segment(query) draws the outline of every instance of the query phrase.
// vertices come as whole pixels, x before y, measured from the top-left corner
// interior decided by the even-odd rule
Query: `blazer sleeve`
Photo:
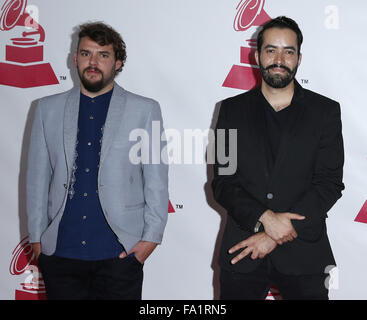
[[[318,148],[316,161],[310,189],[306,191],[298,201],[292,206],[290,211],[296,213],[306,216],[306,219],[302,221],[292,220],[293,225],[298,234],[298,238],[308,241],[316,241],[320,236],[324,227],[327,213],[341,196],[344,185],[342,181],[343,175],[344,154],[342,132],[340,105],[334,102],[324,116],[324,123]]]
[[[212,182],[212,187],[215,200],[220,204],[241,228],[250,232],[254,233],[254,229],[257,222],[260,217],[268,208],[253,197],[241,184],[238,177],[238,165],[235,173],[228,175],[221,174],[220,169],[226,168],[227,164],[221,164],[218,160],[218,154],[219,148],[225,148],[225,154],[229,155],[229,145],[230,141],[228,132],[231,127],[230,121],[228,121],[227,109],[230,106],[225,99],[221,106],[215,131],[216,150],[215,154],[214,173],[214,178]],[[218,134],[220,129],[224,129],[225,137],[225,145],[218,145]],[[230,159],[237,164],[237,159]]]
[[[48,193],[52,172],[44,131],[42,116],[42,100],[40,100],[36,108],[30,136],[30,143],[29,147],[26,177],[26,205],[28,224],[29,239],[30,243],[40,242],[41,235],[48,225],[47,209],[48,203]]]
[[[149,116],[147,120],[145,129],[149,137],[149,145],[145,147],[148,148],[150,157],[149,161],[143,161],[142,169],[143,173],[145,205],[144,210],[144,226],[142,240],[157,243],[161,243],[168,216],[168,206],[169,202],[168,187],[168,161],[165,155],[166,149],[166,141],[160,141],[164,130],[163,125],[163,121],[159,104],[153,100],[153,105]]]

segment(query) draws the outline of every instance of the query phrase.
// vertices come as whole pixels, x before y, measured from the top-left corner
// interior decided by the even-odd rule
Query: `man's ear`
[[[298,59],[298,67],[301,63],[302,59],[302,53],[300,53]]]
[[[257,65],[261,65],[259,63],[259,53],[257,49],[255,52],[255,58]]]
[[[120,60],[116,60],[116,62],[115,71],[119,70],[123,65],[123,62]]]
[[[78,55],[76,51],[74,54],[74,60],[73,58],[74,62],[74,64],[77,68],[77,55]]]

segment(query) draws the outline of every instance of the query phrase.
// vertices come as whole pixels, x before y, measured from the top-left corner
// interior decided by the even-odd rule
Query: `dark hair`
[[[111,26],[107,25],[102,22],[94,22],[90,23],[86,23],[79,26],[79,37],[78,48],[82,37],[88,37],[92,40],[96,42],[101,46],[110,45],[112,43],[115,55],[115,59],[122,61],[122,67],[115,72],[121,72],[122,68],[125,63],[127,55],[126,54],[126,46],[120,34],[114,30]]]
[[[263,42],[263,35],[265,31],[271,28],[290,29],[296,33],[297,37],[298,55],[300,54],[302,42],[303,42],[303,36],[301,31],[297,23],[293,20],[285,16],[280,16],[278,17],[273,19],[267,22],[262,26],[262,30],[259,33],[257,37],[257,49],[259,53],[260,53]]]

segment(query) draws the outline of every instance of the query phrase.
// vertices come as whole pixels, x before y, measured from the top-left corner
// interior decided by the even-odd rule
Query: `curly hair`
[[[122,65],[120,69],[116,70],[116,73],[121,72],[124,65],[127,57],[126,52],[126,46],[120,34],[116,31],[110,26],[102,22],[92,22],[90,23],[86,23],[79,26],[79,37],[78,48],[82,38],[87,37],[99,44],[101,46],[109,45],[112,44],[114,51],[116,60],[122,61]]]

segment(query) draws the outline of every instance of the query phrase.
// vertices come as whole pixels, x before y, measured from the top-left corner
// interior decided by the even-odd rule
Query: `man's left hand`
[[[129,255],[133,253],[134,253],[136,258],[139,262],[143,264],[145,261],[150,255],[153,252],[157,245],[157,243],[150,242],[146,241],[140,241],[128,252],[130,253],[122,252],[119,256],[119,258],[124,258]]]
[[[230,254],[231,254],[241,249],[246,248],[240,252],[236,257],[231,260],[231,263],[234,264],[247,256],[251,253],[251,259],[263,258],[272,251],[276,248],[277,244],[273,239],[264,232],[260,232],[250,237],[245,240],[240,242],[228,250]]]

